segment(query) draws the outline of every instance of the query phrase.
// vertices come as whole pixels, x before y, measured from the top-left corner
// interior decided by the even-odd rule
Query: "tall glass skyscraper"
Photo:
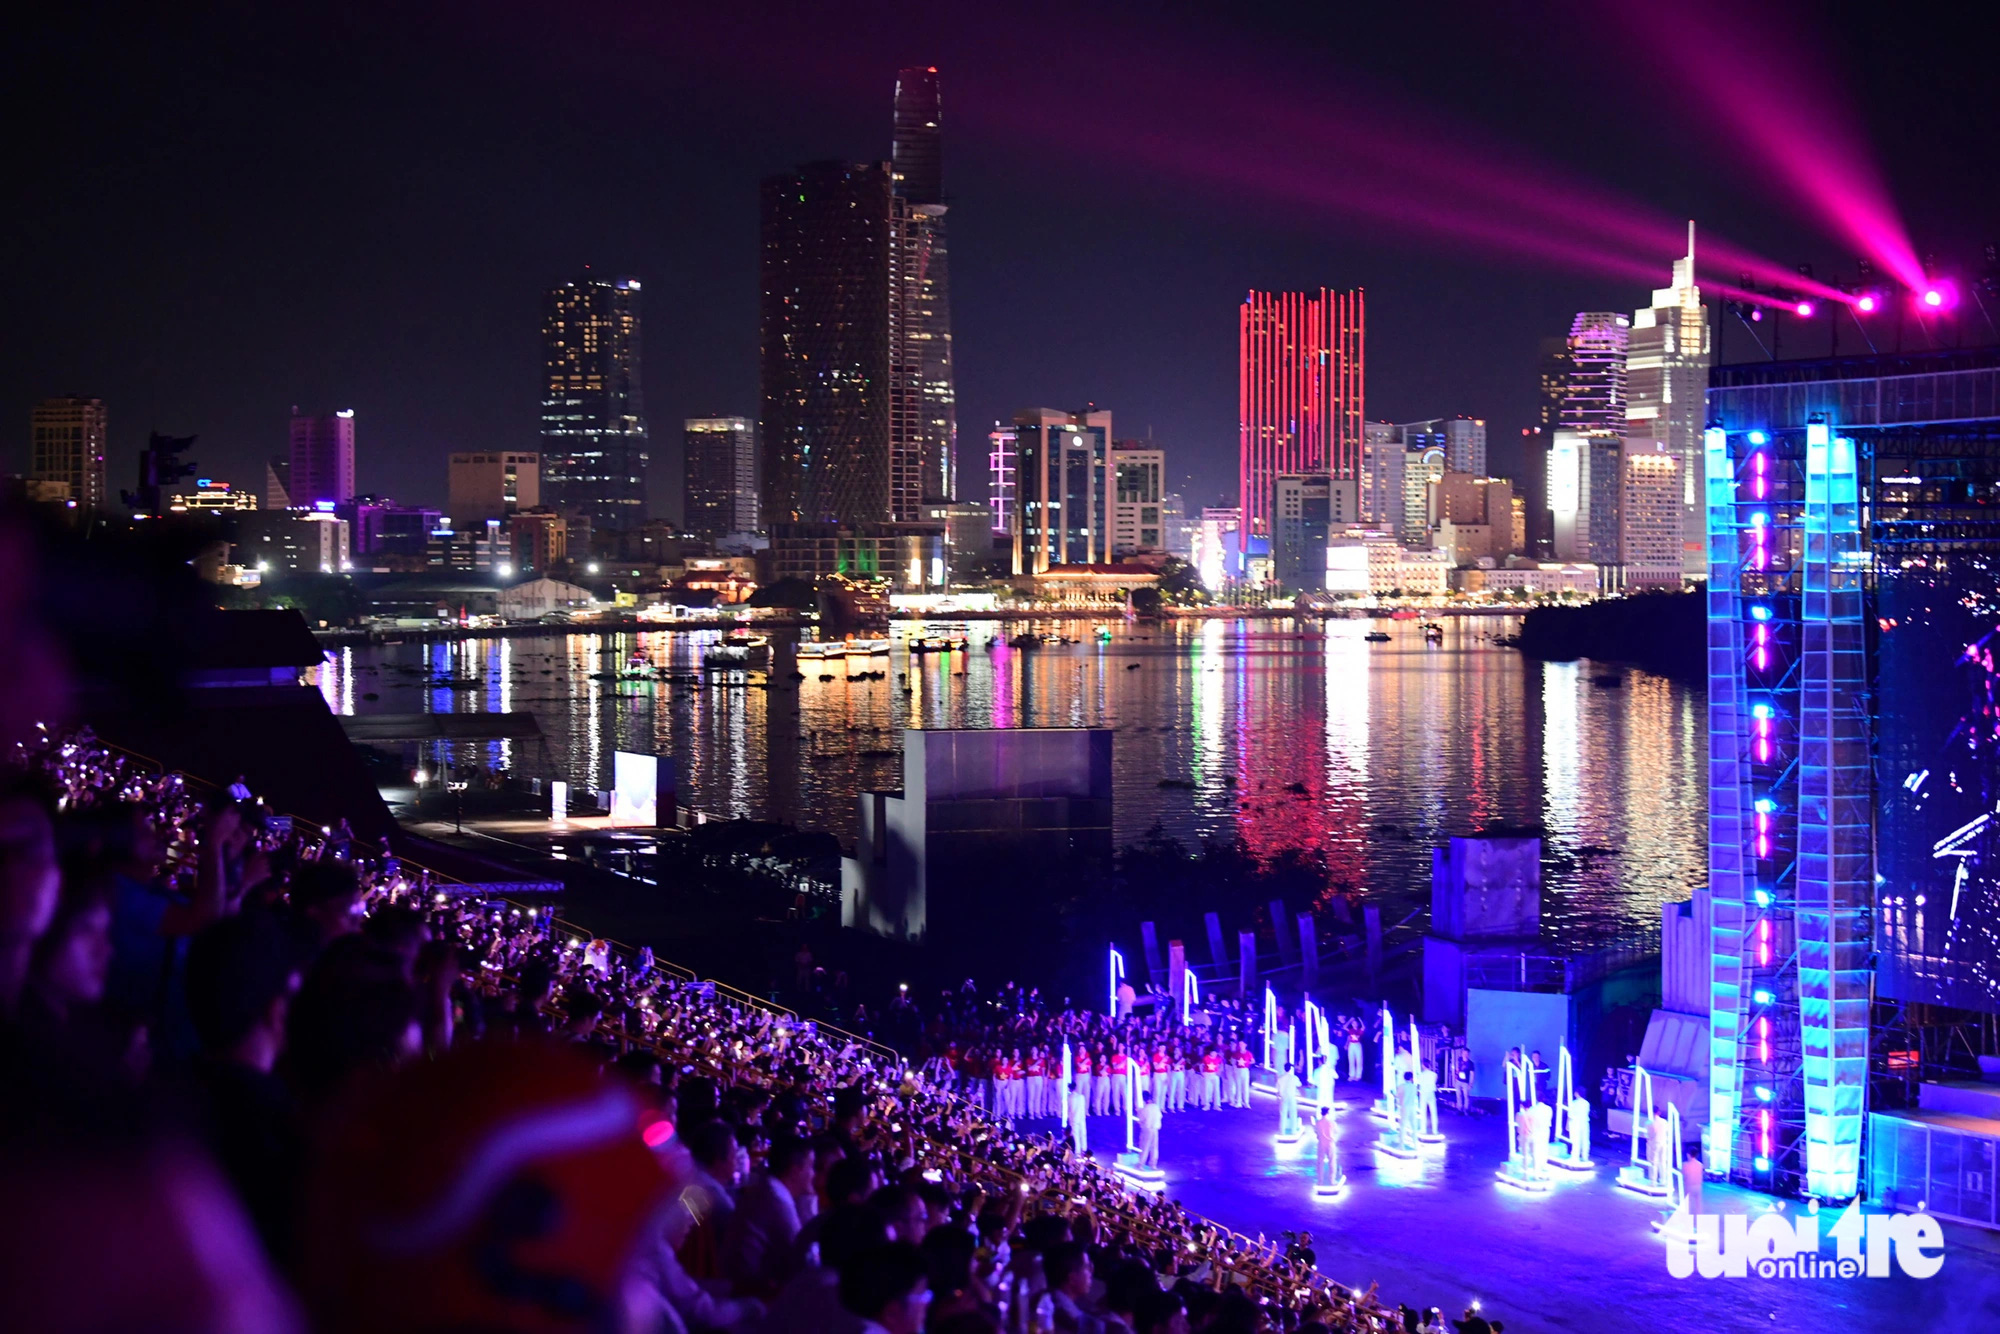
[[[760,328],[764,521],[770,525],[883,522],[896,517],[893,497],[901,493],[913,507],[920,498],[915,466],[893,457],[891,447],[891,241],[894,199],[888,163],[813,162],[763,182],[761,199]]]
[[[587,514],[594,528],[621,529],[639,526],[646,518],[645,475],[649,457],[641,387],[640,282],[631,278],[606,279],[588,275],[545,291],[543,329],[545,372],[541,415],[542,483],[545,503],[565,514]]]
[[[1276,478],[1282,474],[1318,474],[1349,481],[1360,480],[1363,436],[1364,292],[1335,292],[1323,288],[1315,292],[1249,292],[1239,311],[1239,494],[1243,520],[1237,534],[1241,551],[1272,536]]]
[[[1689,223],[1688,254],[1673,263],[1673,280],[1669,288],[1653,290],[1651,307],[1636,312],[1630,329],[1626,360],[1626,434],[1632,439],[1655,441],[1677,460],[1682,486],[1680,505],[1684,573],[1692,577],[1706,577],[1706,517],[1700,485],[1703,463],[1704,398],[1711,355],[1709,330],[1694,277],[1694,226]]]
[[[930,517],[956,494],[956,427],[936,70],[901,70],[896,87],[892,156],[887,162],[813,162],[764,181],[761,196],[762,517],[776,546],[825,539],[799,526],[896,525],[896,540],[936,528]]]
[[[898,387],[910,394],[921,499],[936,501],[956,498],[956,419],[945,202],[942,191],[941,114],[937,71],[934,66],[900,70],[895,91],[892,178],[898,209],[896,358]]]

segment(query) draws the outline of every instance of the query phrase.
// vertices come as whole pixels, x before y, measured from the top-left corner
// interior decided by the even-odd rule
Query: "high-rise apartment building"
[[[286,489],[292,507],[315,508],[325,504],[344,504],[355,497],[355,414],[351,408],[327,414],[303,414],[294,406],[290,423],[289,476]]]
[[[46,399],[36,404],[31,413],[31,440],[30,479],[41,482],[60,483],[68,486],[68,498],[78,510],[102,510],[109,501],[106,461],[107,411],[102,399],[68,396]]]
[[[1165,550],[1162,503],[1164,492],[1164,451],[1140,440],[1118,441],[1112,452],[1113,484],[1112,551],[1114,559],[1137,554],[1157,553]]]
[[[1619,546],[1622,584],[1627,588],[1680,588],[1684,575],[1681,464],[1675,453],[1659,442],[1648,440],[1624,441]]]
[[[1404,472],[1407,453],[1401,426],[1385,422],[1372,422],[1364,424],[1360,498],[1361,522],[1365,525],[1390,531],[1400,531],[1404,518]]]
[[[539,456],[532,452],[505,450],[452,452],[448,461],[448,513],[455,522],[466,525],[540,506]]]
[[[916,415],[914,448],[917,453],[922,500],[948,501],[956,498],[956,415],[945,202],[942,187],[941,106],[936,67],[913,67],[899,71],[895,92],[891,174],[898,207],[899,317],[899,382],[911,385]]]
[[[1406,545],[1421,547],[1429,544],[1431,537],[1430,501],[1432,489],[1445,476],[1445,453],[1442,444],[1419,442],[1406,447],[1403,468],[1403,501],[1401,518],[1395,528]]]
[[[1011,533],[1016,504],[1017,458],[1017,433],[1012,426],[1004,426],[997,422],[988,435],[988,499],[994,533]]]
[[[546,290],[543,305],[544,390],[541,408],[541,484],[548,504],[562,514],[587,516],[595,530],[638,528],[646,518],[645,479],[649,456],[641,386],[640,282],[632,278],[609,279],[588,275]]]
[[[739,417],[687,418],[684,423],[684,527],[688,532],[711,539],[759,531],[755,429],[750,419]]]
[[[1012,526],[1014,541],[1013,573],[1040,575],[1053,566],[1111,562],[1114,495],[1111,440],[1112,413],[1093,409],[1074,414],[1051,409],[1026,409],[1015,415],[1017,443],[1017,509]]]
[[[1359,480],[1362,465],[1365,343],[1364,293],[1321,290],[1314,292],[1249,292],[1239,309],[1239,497],[1243,516],[1237,537],[1246,552],[1255,539],[1271,536],[1276,477],[1282,474],[1322,474],[1345,480]]]
[[[1626,435],[1657,442],[1678,461],[1677,473],[1681,486],[1682,570],[1690,577],[1706,576],[1706,517],[1700,494],[1705,400],[1711,356],[1710,333],[1694,276],[1694,225],[1689,223],[1687,256],[1673,262],[1671,286],[1653,291],[1651,307],[1635,312],[1629,335],[1626,364]]]

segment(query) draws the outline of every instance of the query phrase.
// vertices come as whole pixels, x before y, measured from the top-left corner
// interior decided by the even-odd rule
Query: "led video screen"
[[[1983,1011],[2000,1011],[2000,754],[2000,564],[1984,553],[1917,554],[1878,564],[1876,613],[1880,632],[1876,682],[1877,900],[1878,991],[1887,997]]]

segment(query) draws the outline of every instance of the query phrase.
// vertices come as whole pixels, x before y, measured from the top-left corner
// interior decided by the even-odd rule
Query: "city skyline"
[[[671,112],[690,130],[586,210],[554,182],[537,204],[517,188],[564,163],[579,112],[493,156],[499,135],[462,133],[447,152],[437,109],[476,85],[481,107],[519,87],[523,64],[566,56],[530,50],[516,23],[502,22],[484,47],[451,51],[445,30],[414,24],[411,48],[444,56],[435,79],[388,78],[376,116],[411,111],[439,183],[409,192],[414,157],[365,150],[344,219],[405,194],[393,233],[363,226],[323,235],[331,217],[233,222],[213,244],[187,233],[173,205],[207,168],[206,127],[254,138],[282,133],[352,153],[355,128],[259,101],[246,40],[204,31],[219,78],[210,108],[170,99],[130,186],[159,196],[163,209],[108,208],[70,187],[15,237],[84,284],[60,297],[38,274],[16,273],[40,336],[0,380],[0,400],[23,419],[34,401],[67,391],[103,398],[110,408],[110,490],[120,489],[147,428],[200,435],[203,469],[253,486],[290,401],[351,403],[370,424],[357,486],[416,504],[442,501],[445,454],[468,448],[534,448],[534,406],[518,386],[534,376],[534,293],[586,262],[648,282],[648,298],[688,317],[655,325],[646,389],[663,421],[710,412],[755,416],[754,181],[785,164],[879,142],[900,53],[919,47],[936,62],[950,102],[957,418],[984,424],[1034,402],[1103,401],[1170,450],[1173,486],[1201,503],[1221,497],[1233,472],[1227,304],[1246,287],[1324,284],[1375,289],[1370,417],[1396,421],[1463,413],[1493,423],[1493,472],[1520,475],[1516,428],[1533,423],[1535,343],[1580,309],[1636,310],[1655,279],[1479,247],[1460,253],[1428,236],[1390,237],[1343,214],[1276,222],[1238,189],[1143,170],[1094,145],[1120,122],[1089,96],[1040,109],[1049,126],[1003,108],[1000,56],[952,25],[919,26],[888,40],[866,24],[834,46],[877,45],[851,72],[778,83],[808,55],[780,42],[768,73],[725,95],[691,72],[642,97],[626,93],[584,157],[632,151],[642,138],[625,127]],[[1510,79],[1505,90],[1424,91],[1438,121],[1490,111],[1515,146],[1551,159],[1648,161],[1653,175],[1606,167],[1608,188],[1832,277],[1853,270],[1853,245],[1834,225],[1797,226],[1738,173],[1709,171],[1718,142],[1690,136],[1663,124],[1563,125],[1567,139],[1536,131],[1543,96]],[[1915,115],[1862,87],[1861,111],[1907,149],[1885,164],[1896,182],[1950,175],[1983,190],[1978,127],[1895,136]],[[1269,47],[1268,14],[1205,51],[1196,32],[1170,31],[1143,58],[1170,69],[1198,49],[1213,57],[1182,90],[1191,108],[1218,104],[1243,56]],[[1981,237],[1965,224],[1992,211],[1976,199],[1944,202],[1917,194],[1912,225],[1953,262],[1976,263]],[[153,218],[158,242],[187,260],[154,273],[86,261],[84,246],[118,252],[122,217]],[[120,102],[142,92],[177,38],[106,50]],[[107,121],[58,128],[38,172],[103,154]],[[1081,159],[1099,167],[1097,186],[1058,212],[1030,184]],[[662,440],[649,477],[649,509],[672,512],[679,441]],[[341,41],[304,56],[300,76],[333,88],[354,77]],[[217,277],[246,267],[282,273],[288,304],[272,308],[260,288]],[[1040,319],[1076,290],[1092,290],[1099,319]],[[1357,54],[1409,37],[1387,16],[1355,33]],[[1380,115],[1426,129],[1399,91],[1384,89]],[[1836,56],[1903,40],[1863,25]],[[978,495],[979,458],[961,439],[962,494]],[[167,269],[210,284],[215,295],[187,303]],[[1320,58],[1328,35],[1308,23],[1297,35],[1301,56]],[[701,32],[725,53],[771,33]],[[658,186],[676,175],[701,187],[663,206]],[[12,431],[7,466],[26,469],[26,432]],[[735,132],[727,149],[693,142],[723,124]],[[638,39],[619,60],[650,60],[656,47]],[[1468,15],[1465,47],[1494,36]],[[1052,145],[1062,124],[1077,130],[1075,148]],[[223,294],[245,309],[217,325]],[[1674,252],[1661,244],[1649,268],[1664,271]],[[68,39],[59,29],[44,35],[60,57]],[[1731,355],[1750,350],[1736,328]]]

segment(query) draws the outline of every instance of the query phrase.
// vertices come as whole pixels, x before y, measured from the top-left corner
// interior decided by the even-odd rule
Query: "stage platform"
[[[2000,1229],[2000,1085],[1969,1081],[1921,1085],[1919,1109],[1870,1112],[1865,1169],[1869,1190],[1891,1207],[1913,1210],[1921,1200],[1931,1214],[1990,1229]]]
[[[1946,1222],[1944,1271],[1928,1281],[1894,1278],[1818,1281],[1673,1279],[1653,1227],[1665,1210],[1614,1188],[1615,1169],[1627,1161],[1625,1144],[1600,1140],[1592,1149],[1599,1170],[1587,1175],[1558,1174],[1546,1195],[1528,1196],[1500,1185],[1495,1174],[1507,1156],[1502,1115],[1443,1116],[1447,1145],[1410,1163],[1389,1158],[1372,1147],[1382,1127],[1367,1114],[1371,1086],[1343,1082],[1340,1157],[1348,1183],[1338,1199],[1314,1198],[1314,1145],[1276,1146],[1277,1105],[1261,1098],[1249,1109],[1167,1115],[1160,1147],[1167,1197],[1254,1238],[1301,1227],[1311,1231],[1321,1273],[1351,1287],[1376,1283],[1390,1302],[1442,1307],[1454,1318],[1475,1298],[1513,1334],[1543,1331],[1577,1334],[1606,1327],[1727,1334],[1734,1331],[2000,1328],[2000,1235]],[[1770,1198],[1711,1183],[1704,1190],[1707,1211],[1757,1214],[1775,1206]],[[1089,1123],[1097,1155],[1109,1166],[1114,1137],[1122,1147],[1122,1121],[1106,1117]]]

